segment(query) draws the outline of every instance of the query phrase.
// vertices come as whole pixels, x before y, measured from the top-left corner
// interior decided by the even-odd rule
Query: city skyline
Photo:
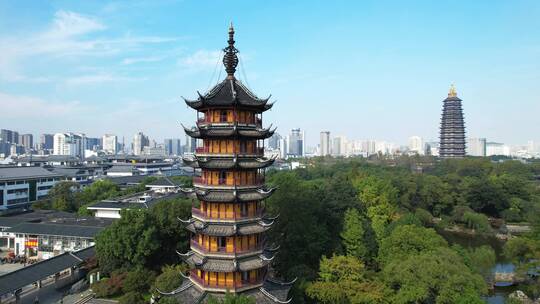
[[[510,144],[523,144],[530,140],[539,141],[540,127],[535,116],[540,110],[538,79],[540,38],[534,33],[540,22],[534,17],[540,7],[535,1],[495,2],[428,3],[411,9],[408,4],[366,2],[359,4],[338,4],[328,7],[316,2],[307,9],[301,2],[278,8],[270,4],[245,3],[240,11],[219,3],[179,2],[139,2],[131,6],[127,1],[112,4],[59,2],[40,2],[24,10],[19,3],[0,3],[0,50],[4,55],[0,61],[0,107],[4,110],[0,127],[33,134],[36,140],[41,133],[78,132],[97,137],[110,133],[129,139],[139,130],[160,142],[167,138],[184,138],[180,123],[190,124],[189,112],[180,97],[193,98],[191,87],[203,92],[217,82],[220,71],[219,60],[224,26],[233,20],[237,29],[241,61],[248,73],[246,78],[241,65],[239,77],[251,88],[265,97],[272,93],[278,103],[266,116],[281,127],[276,131],[284,135],[294,128],[305,130],[307,145],[317,145],[321,129],[352,138],[376,138],[404,144],[412,134],[431,140],[438,139],[438,121],[441,107],[450,83],[454,83],[461,98],[467,123],[467,135]],[[211,17],[208,26],[200,27],[193,19],[203,6]],[[313,110],[307,115],[301,111],[308,106]],[[264,18],[253,16],[265,10]],[[302,43],[292,43],[302,36]],[[339,100],[342,107],[332,107]],[[131,18],[119,18],[127,13]],[[279,23],[273,16],[280,15]],[[273,51],[279,44],[280,52]]]

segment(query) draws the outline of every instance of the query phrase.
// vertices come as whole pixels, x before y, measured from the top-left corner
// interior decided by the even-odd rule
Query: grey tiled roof
[[[272,278],[268,278],[264,281],[263,286],[245,291],[246,292],[241,292],[241,294],[254,299],[256,304],[266,304],[289,303],[290,301],[288,294],[294,282],[288,283],[282,283]],[[186,279],[178,289],[172,292],[162,294],[162,297],[173,297],[181,301],[179,303],[188,304],[192,304],[207,303],[211,297],[219,299],[223,299],[226,295],[223,293],[210,293],[202,290],[190,281]]]
[[[272,221],[261,220],[254,222],[241,224],[221,223],[211,223],[207,224],[197,220],[194,220],[186,226],[186,229],[194,233],[201,233],[206,235],[215,236],[249,235],[253,234],[262,233],[266,231],[270,228],[273,223]]]
[[[34,179],[39,178],[48,178],[61,177],[61,175],[53,173],[43,168],[34,166],[20,166],[16,167],[0,167],[0,181],[10,180]]]
[[[94,238],[104,227],[89,226],[75,225],[69,225],[46,223],[22,223],[5,230],[5,232],[18,233],[23,233],[35,235],[44,235],[67,236],[87,238]]]
[[[0,276],[0,296],[6,294],[33,283],[39,280],[69,268],[80,265],[87,259],[95,255],[95,248],[92,246],[81,250],[73,252],[68,252],[20,269],[10,273]]]

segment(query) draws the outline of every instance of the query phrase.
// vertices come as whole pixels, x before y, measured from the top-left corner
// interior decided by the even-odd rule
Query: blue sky
[[[278,102],[264,118],[267,123],[273,122],[282,134],[294,127],[306,129],[309,146],[317,144],[320,130],[330,130],[333,134],[358,139],[378,139],[404,143],[410,135],[419,135],[427,139],[436,139],[441,107],[451,82],[455,84],[464,103],[468,136],[516,144],[540,138],[540,2],[536,1],[477,1],[126,1],[110,2],[88,1],[0,1],[0,127],[33,133],[69,131],[86,132],[90,137],[112,132],[130,141],[134,133],[142,131],[159,141],[168,137],[185,137],[179,123],[191,125],[196,115],[181,102],[180,96],[195,97],[197,90],[204,91],[225,74],[219,61],[220,49],[225,46],[228,23],[234,21],[244,74],[241,69],[236,75],[261,97],[271,94]]]

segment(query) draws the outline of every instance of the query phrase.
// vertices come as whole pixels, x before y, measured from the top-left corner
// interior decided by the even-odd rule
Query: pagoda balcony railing
[[[262,128],[262,119],[256,119],[253,121],[223,121],[213,121],[210,119],[203,118],[199,118],[196,123],[198,127],[210,124],[226,126],[231,126],[235,124],[242,126],[256,126],[260,128]]]
[[[255,280],[243,280],[243,279],[239,281],[233,280],[233,282],[221,284],[218,282],[205,282],[205,280],[197,276],[197,270],[193,268],[190,272],[190,278],[193,282],[202,287],[220,289],[224,291],[232,289],[249,289],[250,287],[254,287],[262,284],[265,278],[265,275],[263,275],[259,278]]]
[[[248,155],[263,156],[264,154],[264,147],[257,147],[251,151],[245,151],[225,152],[220,152],[210,151],[210,147],[197,147],[195,150],[196,153],[203,154],[227,155]]]
[[[219,187],[255,187],[264,185],[265,180],[263,176],[259,176],[246,182],[243,182],[225,179],[211,180],[207,178],[197,176],[193,178],[193,183],[200,186]]]
[[[261,210],[252,214],[245,213],[245,214],[240,213],[236,212],[215,212],[209,211],[205,212],[195,207],[192,207],[192,213],[194,216],[204,220],[212,220],[229,222],[232,221],[238,221],[262,218],[265,212],[265,208],[261,208]]]
[[[196,250],[203,254],[213,255],[211,254],[231,256],[242,255],[248,253],[254,253],[262,251],[263,247],[264,241],[262,241],[258,244],[249,248],[243,249],[245,250],[235,248],[231,251],[227,251],[227,247],[217,247],[216,250],[211,250],[201,245],[195,240],[192,239],[190,242],[191,248]]]

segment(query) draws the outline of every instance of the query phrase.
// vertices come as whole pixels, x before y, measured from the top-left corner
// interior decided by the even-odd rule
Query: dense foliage
[[[376,160],[318,158],[309,160],[304,168],[291,171],[270,171],[266,182],[279,189],[266,203],[267,214],[280,216],[268,234],[269,241],[281,246],[273,265],[277,275],[287,280],[298,278],[290,295],[294,298],[293,303],[471,303],[483,303],[480,296],[485,294],[496,254],[490,246],[468,249],[449,244],[439,233],[441,229],[466,230],[470,233],[494,233],[493,223],[500,221],[533,223],[536,228],[529,235],[508,241],[503,251],[525,272],[540,261],[540,190],[534,177],[540,175],[540,164],[528,165],[513,161],[496,163],[480,158],[438,161],[430,158],[377,159]],[[124,294],[125,300],[139,301],[143,294],[156,288],[165,291],[172,290],[181,283],[180,273],[184,266],[166,266],[180,263],[174,250],[185,252],[188,246],[188,235],[176,218],[188,218],[192,201],[175,200],[160,203],[149,210],[134,210],[122,212],[122,218],[98,235],[97,248],[100,268],[110,277],[94,285],[109,297]],[[141,269],[162,273],[138,286],[128,278],[139,278]],[[251,298],[229,296],[223,300],[212,299],[213,303],[253,303]],[[94,200],[109,189],[107,185],[99,185],[103,191],[84,190],[85,202]],[[162,299],[164,303],[175,303],[174,299]],[[540,293],[531,287],[529,294]]]

